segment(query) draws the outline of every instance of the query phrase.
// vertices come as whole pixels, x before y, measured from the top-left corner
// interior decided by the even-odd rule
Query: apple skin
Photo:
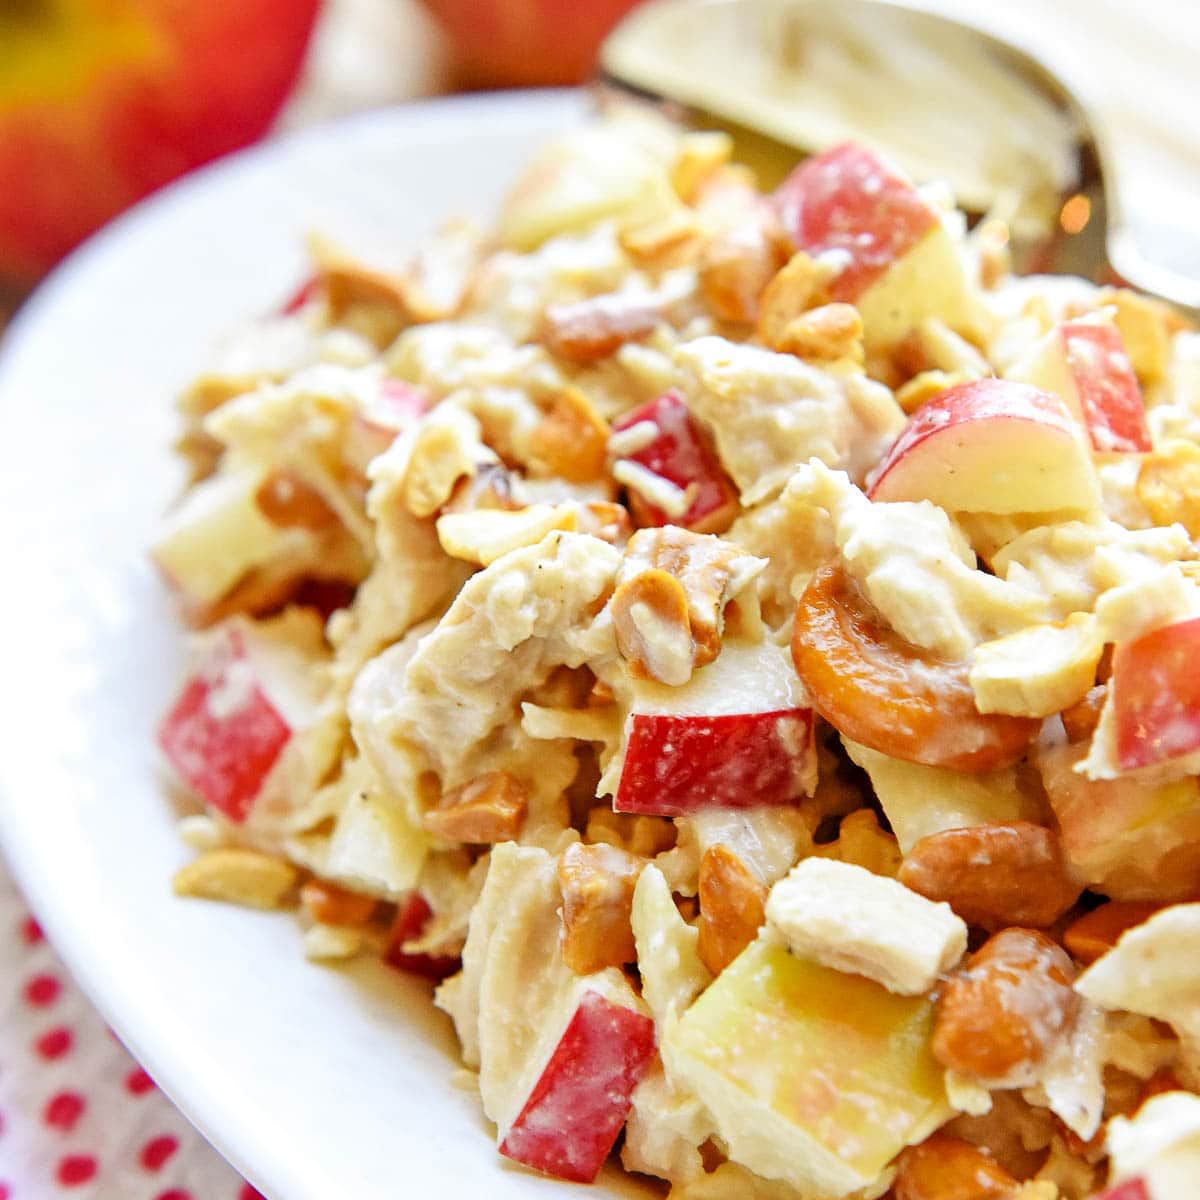
[[[591,73],[602,40],[622,16],[641,0],[583,0],[569,5],[558,0],[422,0],[451,39],[462,83],[478,87],[568,85],[584,82]]]
[[[651,422],[659,428],[659,436],[642,449],[623,457],[642,466],[683,489],[693,484],[699,488],[694,500],[683,517],[672,519],[666,512],[642,500],[635,492],[631,497],[631,505],[641,526],[676,524],[696,532],[719,532],[728,527],[738,510],[738,494],[714,453],[702,438],[683,400],[675,392],[669,392],[625,415],[613,425],[613,432],[618,433],[642,422]]]
[[[1139,1176],[1125,1181],[1097,1195],[1093,1200],[1151,1200],[1147,1187],[1143,1179]]]
[[[584,991],[564,1031],[524,1106],[499,1146],[502,1155],[560,1179],[590,1184],[600,1171],[628,1115],[632,1095],[655,1054],[655,1027],[652,1019],[590,990]]]
[[[796,247],[814,256],[833,250],[848,255],[849,263],[829,285],[831,300],[852,303],[939,223],[936,212],[908,181],[871,149],[854,143],[844,143],[803,161],[774,192],[774,201],[784,227]]]
[[[231,628],[213,645],[210,654],[163,719],[158,730],[158,744],[180,776],[210,806],[234,823],[244,823],[270,772],[292,736],[293,730],[269,697],[249,655],[241,631]]]
[[[1200,675],[1195,667],[1200,657],[1200,617],[1154,630],[1130,642],[1119,643],[1114,650],[1112,685],[1118,762],[1123,770],[1135,770],[1200,750]]]
[[[1121,336],[1115,326],[1069,321],[1062,326],[1061,334],[1065,355],[1074,380],[1082,416],[1094,450],[1105,453],[1147,452],[1153,449],[1139,386]]]
[[[1012,379],[1023,381],[1059,396],[1082,424],[1087,433],[1093,451],[1100,454],[1144,453],[1153,448],[1146,420],[1142,395],[1120,332],[1114,324],[1089,320],[1067,321],[1053,328],[1007,376]]]
[[[420,893],[414,890],[398,906],[383,957],[387,964],[399,970],[440,982],[460,969],[461,961],[458,957],[406,953],[403,949],[404,944],[420,936],[432,914],[431,909]]]
[[[307,48],[320,0],[243,0],[195,4],[194,0],[141,0],[116,4],[104,0],[36,1],[16,6],[5,21],[0,65],[0,178],[21,181],[19,187],[0,188],[0,261],[10,278],[31,283],[83,238],[123,208],[191,168],[247,144],[264,134],[296,79]]]
[[[630,719],[625,760],[612,807],[618,812],[677,817],[714,807],[739,808],[794,803],[807,792],[805,781],[811,773],[813,718],[810,708],[799,708],[774,711],[703,716],[635,712]]]
[[[1002,513],[1092,509],[1099,505],[1098,485],[1081,429],[1060,398],[1024,383],[990,378],[965,382],[945,390],[918,409],[879,466],[868,494],[873,501],[929,500],[950,511]]]

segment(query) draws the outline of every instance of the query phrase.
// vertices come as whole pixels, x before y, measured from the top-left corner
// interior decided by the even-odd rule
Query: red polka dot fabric
[[[244,1182],[158,1090],[150,1076],[132,1059],[73,983],[22,900],[0,858],[0,1200],[265,1200],[250,1184]]]

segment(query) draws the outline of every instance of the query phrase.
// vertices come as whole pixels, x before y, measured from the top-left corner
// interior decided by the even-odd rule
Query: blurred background
[[[251,141],[350,112],[465,89],[574,83],[588,77],[601,38],[638,0],[0,0],[0,323],[65,252],[112,215],[187,169]],[[926,7],[965,17],[1034,49],[1094,107],[1110,134],[1121,168],[1125,203],[1145,221],[1166,207],[1200,226],[1200,31],[1197,0],[1005,0],[923,0]]]

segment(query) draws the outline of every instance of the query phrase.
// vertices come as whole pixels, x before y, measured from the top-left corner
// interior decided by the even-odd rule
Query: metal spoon
[[[918,182],[947,178],[968,212],[1003,217],[1012,232],[1013,260],[1017,270],[1079,275],[1097,282],[1121,281],[1173,304],[1194,321],[1200,321],[1200,233],[1164,227],[1133,230],[1120,204],[1115,163],[1096,120],[1066,84],[1027,50],[965,23],[894,0],[652,0],[629,15],[606,41],[601,54],[601,84],[653,99],[698,128],[722,128],[734,135],[739,157],[750,160],[768,185],[794,165],[797,151],[815,152],[849,136],[876,143],[890,151]]]

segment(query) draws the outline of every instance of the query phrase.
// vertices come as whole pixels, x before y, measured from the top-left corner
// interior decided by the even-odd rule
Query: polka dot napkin
[[[0,1200],[261,1200],[260,1193],[242,1180],[187,1122],[121,1045],[74,984],[19,895],[0,858]]]

